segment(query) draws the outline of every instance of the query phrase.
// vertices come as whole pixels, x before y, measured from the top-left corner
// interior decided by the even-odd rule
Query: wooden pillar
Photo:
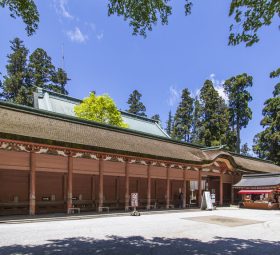
[[[170,206],[170,167],[168,164],[166,171],[167,169],[166,184],[166,208],[168,209]]]
[[[67,203],[67,174],[64,174],[63,177],[63,200],[66,205]]]
[[[183,185],[183,192],[182,190],[183,194],[183,208],[186,208],[186,199],[187,187],[186,183],[187,179],[187,170],[185,167],[183,170],[183,180],[184,178]]]
[[[104,193],[103,187],[104,183],[104,178],[103,174],[104,170],[104,163],[102,155],[100,158],[99,156],[99,197],[98,210],[99,212],[102,211],[101,207],[103,207]]]
[[[35,152],[31,151],[30,154],[30,166],[29,183],[29,215],[35,215],[36,199],[36,194],[35,196],[36,190],[35,192],[36,186],[36,179],[35,175],[36,169],[36,156]]]
[[[125,211],[128,211],[129,209],[129,196],[130,198],[129,193],[129,167],[128,160],[126,160],[125,163]]]
[[[67,213],[69,213],[69,208],[73,208],[72,199],[73,193],[72,195],[73,179],[73,157],[70,155],[68,155],[68,170],[67,187]]]
[[[201,202],[202,193],[201,180],[202,182],[201,174],[202,170],[200,169],[199,168],[198,177],[198,205],[200,208]]]
[[[223,171],[220,175],[220,198],[219,205],[222,206],[223,204]]]
[[[234,181],[234,176],[232,172],[232,176],[230,177],[232,177],[231,184],[231,204],[234,204],[234,187],[233,189]]]
[[[148,163],[147,168],[147,210],[150,210],[151,206],[151,172],[150,165],[151,167],[150,163]]]
[[[95,207],[96,210],[96,202],[95,199],[96,201],[95,189],[96,191],[95,184],[96,186],[95,181],[95,176],[91,176],[91,193],[92,207]]]

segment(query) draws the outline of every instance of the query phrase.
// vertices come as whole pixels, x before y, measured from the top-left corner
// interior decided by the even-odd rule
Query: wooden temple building
[[[72,115],[71,104],[79,103],[72,98],[49,93],[48,97],[58,102],[45,101],[46,91],[45,94],[35,95],[35,107],[28,107],[0,101],[0,215],[23,214],[36,214],[66,212],[68,208],[78,207],[83,211],[101,211],[103,207],[122,210],[129,209],[130,193],[138,193],[139,199],[139,206],[146,209],[178,207],[179,203],[178,194],[182,190],[184,198],[183,207],[199,205],[203,190],[215,191],[217,204],[222,205],[238,202],[238,194],[232,186],[240,181],[242,174],[280,172],[280,168],[270,162],[250,157],[246,157],[225,151],[221,148],[207,148],[173,140],[166,135],[153,120],[122,113],[125,118],[130,119],[130,128],[126,129],[114,127],[77,118]],[[69,112],[61,112],[61,107],[64,103]]]

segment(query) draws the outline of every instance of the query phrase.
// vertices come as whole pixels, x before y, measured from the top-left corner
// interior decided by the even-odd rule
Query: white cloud
[[[102,33],[98,34],[97,33],[96,37],[98,40],[102,40],[104,36],[104,34]]]
[[[209,77],[211,81],[212,81],[215,88],[218,92],[221,97],[226,101],[228,101],[228,98],[224,91],[223,85],[225,81],[223,80],[219,80],[215,79],[216,76],[213,72]]]
[[[178,101],[181,95],[181,90],[179,90],[175,87],[174,86],[170,86],[169,89],[169,94],[168,103],[170,106],[174,106]]]
[[[68,0],[54,0],[55,8],[58,14],[59,14],[64,17],[69,19],[73,19],[74,18],[73,14],[72,16],[68,10]]]
[[[87,35],[82,33],[80,29],[76,26],[74,30],[71,30],[67,32],[67,35],[71,41],[80,43],[84,43],[87,39],[88,41],[88,37]]]

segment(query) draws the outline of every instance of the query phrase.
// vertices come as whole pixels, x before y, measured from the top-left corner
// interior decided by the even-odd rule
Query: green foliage
[[[194,107],[192,123],[191,141],[191,142],[195,144],[199,144],[201,143],[200,139],[201,125],[202,111],[202,107],[200,103],[198,98],[196,97],[194,100]]]
[[[247,88],[252,87],[253,83],[253,77],[245,73],[240,75],[235,76],[225,81],[224,86],[225,91],[228,97],[229,111],[229,115],[230,125],[236,134],[236,147],[235,151],[240,154],[240,132],[242,128],[247,126],[248,122],[252,119],[252,112],[249,106],[249,102],[253,100]]]
[[[173,128],[173,117],[171,111],[169,111],[167,123],[166,121],[166,128],[165,130],[169,136],[171,136]]]
[[[137,115],[146,117],[147,115],[145,114],[146,110],[146,108],[142,102],[140,101],[142,96],[143,95],[136,90],[134,90],[130,95],[128,100],[127,103],[129,105],[129,109],[127,111],[130,113],[135,114]]]
[[[159,114],[156,114],[154,115],[150,118],[154,120],[158,122],[157,123],[161,126],[160,114],[159,116]]]
[[[215,89],[211,80],[206,80],[200,92],[201,116],[199,131],[199,139],[200,143],[209,147],[212,146],[222,145],[226,143],[228,124],[228,111],[225,103],[223,99],[219,95]]]
[[[33,84],[37,87],[47,89],[55,72],[55,68],[52,62],[51,58],[44,49],[40,48],[38,48],[30,55],[29,60],[29,64],[28,66],[31,78],[32,78],[32,84]]]
[[[7,56],[8,60],[8,64],[6,65],[7,75],[4,76],[2,87],[1,97],[4,99],[15,103],[27,105],[32,106],[32,89],[28,73],[27,66],[27,61],[28,49],[24,46],[22,41],[18,38],[16,38],[12,41],[10,41],[11,47],[12,52]]]
[[[174,123],[173,136],[175,139],[190,142],[191,127],[192,123],[193,113],[193,104],[194,100],[190,95],[190,93],[188,89],[183,89],[181,97],[181,101],[178,106],[174,117]]]
[[[56,70],[51,61],[51,59],[43,49],[38,48],[31,54],[28,61],[28,49],[24,46],[22,41],[18,38],[16,38],[11,42],[11,48],[12,52],[7,56],[8,60],[8,64],[6,66],[6,74],[4,77],[3,83],[0,87],[1,91],[0,98],[16,103],[31,106],[33,105],[33,91],[38,87],[39,87],[52,91],[64,94],[68,94],[68,93],[65,87],[69,79],[66,72],[60,68]]]
[[[12,18],[21,17],[23,21],[26,25],[26,29],[28,36],[32,35],[36,30],[38,28],[39,18],[39,14],[36,6],[33,0],[0,0],[0,7],[6,8],[6,7],[10,10],[10,15]]]
[[[52,83],[49,87],[49,89],[55,92],[60,93],[66,95],[68,95],[68,92],[65,87],[66,87],[68,81],[70,81],[67,74],[62,68],[58,68],[56,72],[54,72],[51,78]]]
[[[90,93],[89,97],[85,98],[81,104],[74,107],[74,111],[77,117],[102,123],[120,127],[127,128],[128,126],[127,124],[123,122],[121,114],[117,108],[115,103],[112,98],[105,94],[105,95],[96,96],[94,93]]]
[[[259,41],[258,33],[259,29],[265,26],[268,26],[272,23],[273,19],[280,16],[280,0],[232,0],[230,7],[229,16],[233,16],[236,23],[235,25],[231,25],[230,29],[229,44],[232,45],[236,45],[244,42],[247,46],[251,46]]]
[[[249,147],[247,143],[246,143],[242,145],[241,148],[240,153],[245,156],[250,156],[250,153],[251,149]]]
[[[162,25],[168,25],[168,18],[172,13],[172,8],[169,4],[170,0],[149,0],[151,1],[143,0],[109,0],[108,9],[108,15],[114,15],[123,16],[124,20],[129,20],[129,25],[132,27],[134,35],[141,35],[146,37],[146,32],[152,30],[152,27],[160,21]],[[185,5],[185,12],[187,16],[191,11],[191,7],[192,3],[188,0],[186,0]]]
[[[260,158],[271,160],[280,166],[280,84],[277,83],[273,92],[273,97],[265,101],[263,111],[263,118],[261,121],[261,125],[263,126],[264,130],[256,135],[254,139],[254,143],[253,150]],[[279,77],[280,73],[276,71],[270,74],[271,77]]]

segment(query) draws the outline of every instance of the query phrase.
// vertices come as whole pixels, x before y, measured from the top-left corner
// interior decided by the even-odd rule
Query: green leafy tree
[[[2,78],[4,78],[3,82],[2,87],[1,97],[6,100],[9,101],[20,104],[28,105],[32,106],[32,89],[29,78],[27,70],[27,61],[28,49],[24,46],[23,42],[18,38],[13,39],[15,40],[10,41],[11,47],[12,52],[7,56],[8,60],[8,64],[6,66],[6,75]]]
[[[170,109],[168,116],[168,119],[166,123],[166,128],[165,130],[170,137],[173,131],[172,128],[173,130],[173,117]]]
[[[256,135],[254,139],[254,143],[253,150],[260,158],[271,160],[280,166],[280,83],[277,83],[273,92],[273,97],[265,101],[263,111],[263,118],[261,121],[261,125],[263,126],[264,130]],[[271,78],[280,77],[280,67],[279,69],[271,73],[270,76]]]
[[[68,92],[65,87],[66,87],[68,81],[70,81],[67,74],[62,68],[58,68],[58,69],[53,75],[51,78],[51,80],[52,84],[49,85],[49,89],[53,90],[52,91],[66,95],[68,95]]]
[[[168,18],[172,13],[172,7],[168,4],[169,0],[155,0],[157,1],[149,0],[134,0],[130,1],[122,0],[109,0],[108,9],[108,15],[111,15],[115,14],[119,16],[123,16],[124,20],[128,20],[131,27],[132,27],[134,35],[138,35],[146,36],[146,32],[152,30],[152,27],[160,21],[162,25],[168,25]],[[192,4],[189,0],[185,0],[185,11],[186,15],[190,14]]]
[[[246,156],[250,156],[250,152],[251,150],[246,142],[245,145],[244,143],[241,147],[241,150],[240,151],[242,155]]]
[[[84,99],[81,104],[74,107],[74,111],[77,117],[84,118],[82,119],[90,120],[107,124],[120,127],[126,128],[129,126],[128,125],[124,123],[120,112],[117,108],[115,103],[112,98],[105,94],[105,95],[96,96],[94,93],[90,93],[90,96]]]
[[[127,103],[129,105],[129,109],[127,111],[130,113],[135,114],[137,115],[146,117],[147,115],[145,114],[146,110],[146,108],[142,102],[140,101],[142,96],[143,95],[136,90],[134,90],[130,95],[128,100]]]
[[[36,6],[33,0],[0,0],[0,7],[7,8],[9,9],[11,18],[21,17],[23,21],[26,25],[26,29],[27,33],[29,36],[33,34],[36,30],[38,28],[39,18],[39,14]]]
[[[234,16],[235,24],[230,26],[229,45],[236,45],[244,42],[247,46],[251,46],[259,41],[258,32],[262,27],[267,26],[271,24],[273,20],[278,20],[280,16],[280,0],[232,0],[230,7],[229,15]]]
[[[44,88],[42,89],[47,89],[51,88],[49,86],[52,79],[55,74],[55,68],[53,64],[52,65],[52,60],[50,56],[48,56],[47,52],[41,48],[37,48],[30,56],[29,59],[29,63],[28,67],[30,75],[32,80],[32,84],[37,87]]]
[[[174,117],[174,130],[173,128],[174,137],[179,140],[184,140],[182,141],[190,142],[190,138],[192,122],[193,114],[193,105],[194,99],[192,98],[188,89],[183,89],[182,92],[181,97],[181,101],[178,106]]]
[[[206,80],[200,92],[200,100],[202,112],[201,119],[201,125],[199,135],[199,139],[202,144],[208,146],[213,146],[222,145],[226,143],[226,132],[228,124],[226,104],[215,89],[211,80]]]
[[[252,112],[249,106],[249,102],[252,101],[252,97],[247,89],[253,86],[253,77],[245,73],[240,75],[235,76],[225,81],[224,86],[225,91],[228,97],[230,120],[230,124],[236,134],[236,145],[235,152],[240,153],[240,146],[241,142],[240,133],[242,128],[247,126],[247,125],[252,118]]]
[[[274,21],[278,19],[280,15],[280,4],[279,0],[230,0],[229,16],[233,17],[235,23],[230,26],[229,45],[236,45],[243,42],[247,45],[245,46],[250,46],[259,41],[258,33],[259,29],[265,26],[269,26]],[[151,31],[156,24],[160,23],[167,26],[169,17],[172,13],[172,7],[169,0],[159,0],[155,1],[149,0],[133,0],[129,1],[123,0],[109,0],[108,9],[108,15],[115,15],[122,16],[124,20],[128,20],[130,26],[132,27],[134,35],[141,35],[146,37],[147,31]],[[193,4],[193,0],[185,0],[185,16],[191,14]]]

